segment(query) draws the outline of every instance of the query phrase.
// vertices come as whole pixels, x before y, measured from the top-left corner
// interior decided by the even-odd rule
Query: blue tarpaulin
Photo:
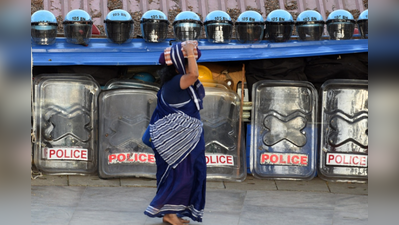
[[[71,44],[66,42],[65,38],[57,38],[55,45],[43,46],[32,44],[32,50],[34,66],[100,65],[104,66],[121,65],[158,65],[158,58],[165,48],[170,46],[170,40],[160,43],[148,43],[141,39],[132,39],[131,43],[119,44],[110,43],[106,38],[92,38],[87,47],[80,45]],[[308,41],[305,42],[296,40],[280,43],[272,43],[266,40],[256,44],[244,44],[238,43],[234,40],[228,44],[214,44],[210,43],[204,39],[199,41],[199,47],[202,52],[202,56],[198,62],[246,61],[244,60],[302,57],[341,54],[368,52],[368,39],[334,40]]]

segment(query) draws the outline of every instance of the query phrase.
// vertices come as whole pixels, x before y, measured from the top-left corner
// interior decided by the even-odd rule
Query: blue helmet
[[[74,10],[72,10],[65,16],[64,23],[81,22],[92,22],[91,16],[85,11],[84,10],[76,9]]]
[[[266,20],[267,23],[271,22],[276,23],[288,23],[293,24],[294,22],[292,15],[287,11],[286,10],[278,9],[269,13],[269,14],[266,19]]]
[[[34,42],[35,43],[39,45],[50,45],[55,43],[56,39],[58,23],[54,14],[49,11],[45,10],[40,10],[31,15],[31,37]]]
[[[271,42],[283,42],[288,41],[291,37],[292,32],[294,23],[293,17],[292,16],[288,11],[280,9],[278,9],[273,11],[267,16],[266,21],[266,35]]]
[[[173,29],[175,38],[179,41],[194,40],[198,40],[200,37],[202,29],[203,24],[200,18],[196,13],[189,11],[183,11],[176,16],[174,21],[173,24]]]
[[[240,14],[236,21],[236,23],[259,23],[263,24],[264,22],[264,20],[260,13],[259,13],[255,11],[249,10]]]
[[[235,23],[237,40],[242,43],[256,43],[260,42],[263,38],[264,34],[264,22],[263,18],[259,12],[249,10],[244,12],[240,14]]]
[[[232,24],[232,21],[230,15],[225,12],[220,10],[216,10],[211,12],[206,16],[205,21],[205,23],[215,22],[228,23]]]
[[[117,9],[108,13],[107,17],[104,21],[105,25],[105,30],[108,40],[109,40],[114,43],[121,44],[129,41],[131,36],[133,32],[134,24],[134,22],[131,16],[127,11],[119,9]]]
[[[359,16],[358,21],[361,20],[368,20],[368,9],[364,10]]]
[[[306,10],[298,15],[296,22],[296,27],[298,35],[300,40],[305,41],[310,41],[321,40],[324,29],[324,25],[325,23],[323,18],[321,14],[318,12],[314,10]]]
[[[355,26],[355,21],[353,15],[349,12],[345,10],[340,9],[332,12],[328,17],[326,22],[327,26],[327,30],[331,39],[334,40],[338,40],[351,39],[353,35]]]
[[[206,36],[209,42],[214,43],[229,43],[231,39],[232,35],[233,27],[233,23],[230,16],[225,12],[220,10],[216,10],[211,12],[206,16],[204,23]]]
[[[127,11],[120,9],[117,9],[113,10],[107,14],[105,21],[133,21],[131,16]]]
[[[368,9],[364,11],[360,14],[360,15],[357,21],[358,26],[360,34],[363,39],[368,39]]]
[[[90,41],[92,30],[92,26],[93,22],[90,16],[86,11],[78,9],[77,9],[70,11],[65,17],[64,22],[63,20],[64,31],[67,42],[75,44],[81,44],[85,46],[87,46],[89,41]]]
[[[349,11],[341,9],[337,10],[336,10],[330,13],[327,19],[327,23],[340,20],[343,21],[354,21],[354,17],[353,16]]]
[[[318,23],[323,23],[324,25],[324,20],[321,14],[318,12],[314,10],[306,10],[299,14],[296,21],[297,24],[306,23],[313,23],[311,22]]]
[[[154,76],[149,73],[145,72],[138,72],[140,73],[136,73],[133,77],[134,79],[141,80],[146,82],[150,82],[151,83],[155,81],[155,80]]]
[[[143,14],[140,21],[140,26],[143,38],[146,42],[161,42],[165,40],[167,38],[169,21],[168,21],[167,17],[162,11],[156,10],[150,10]]]
[[[31,23],[42,23],[57,24],[57,22],[56,18],[53,13],[49,12],[51,11],[43,10],[39,10],[32,14],[31,19]]]

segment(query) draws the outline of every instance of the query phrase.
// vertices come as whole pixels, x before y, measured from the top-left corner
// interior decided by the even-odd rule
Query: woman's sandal
[[[187,220],[177,217],[180,223],[184,225],[189,223],[191,221]],[[164,218],[162,218],[163,223],[171,224],[172,225],[176,225],[174,224],[173,223],[169,221]]]

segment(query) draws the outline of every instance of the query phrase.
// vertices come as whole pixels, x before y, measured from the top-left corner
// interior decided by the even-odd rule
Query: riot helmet
[[[204,24],[205,28],[206,37],[208,41],[208,42],[215,43],[229,43],[231,39],[232,35],[233,27],[233,23],[230,16],[225,12],[220,10],[216,10],[211,12],[206,16]]]
[[[358,27],[360,33],[362,38],[364,39],[368,39],[368,9],[364,11],[360,14],[360,15],[357,21]]]
[[[293,17],[292,16],[288,11],[280,9],[278,9],[273,11],[267,16],[266,21],[266,33],[268,37],[268,39],[272,42],[284,42],[288,41],[291,37],[294,23]]]
[[[131,16],[127,11],[119,9],[118,9],[110,11],[104,21],[105,27],[105,32],[107,36],[108,40],[109,40],[114,43],[120,44],[125,43],[129,41],[132,35],[134,26],[134,22]]]
[[[324,29],[324,25],[325,23],[323,18],[321,14],[318,12],[314,10],[306,10],[298,15],[296,22],[296,27],[299,38],[299,40],[306,41],[314,41],[321,40]]]
[[[264,35],[264,22],[263,18],[259,12],[249,10],[244,12],[239,15],[235,24],[237,40],[241,43],[259,43],[262,39]]]
[[[155,79],[153,75],[149,73],[145,72],[138,72],[140,73],[136,73],[133,77],[133,79],[140,80],[146,82],[152,83],[155,82]]]
[[[173,24],[173,29],[175,38],[179,41],[195,40],[199,40],[201,33],[203,24],[199,17],[196,13],[189,11],[183,11],[176,16],[174,21]]]
[[[354,33],[355,25],[355,21],[353,15],[349,12],[345,10],[340,9],[332,12],[328,17],[326,22],[327,26],[327,30],[331,39],[334,40],[338,40],[351,39]]]
[[[32,14],[31,19],[31,37],[34,42],[35,43],[39,45],[49,45],[54,44],[56,40],[57,30],[58,24],[55,16],[50,11],[44,10],[39,10]]]
[[[157,10],[150,10],[143,14],[143,15],[140,21],[140,26],[143,38],[146,42],[160,42],[164,41],[167,37],[168,32],[168,28],[169,22],[166,15],[161,11]]]
[[[73,44],[81,44],[85,46],[87,46],[90,40],[92,31],[92,26],[93,22],[90,16],[86,11],[78,9],[77,9],[70,11],[65,17],[63,24],[66,41]]]

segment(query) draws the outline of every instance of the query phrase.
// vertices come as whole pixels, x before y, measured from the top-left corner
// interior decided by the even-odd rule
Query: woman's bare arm
[[[196,60],[194,56],[194,49],[196,45],[192,42],[197,42],[195,41],[187,41],[183,48],[188,56],[188,67],[185,74],[181,77],[180,81],[180,85],[181,89],[186,89],[190,86],[194,84],[197,80],[199,76],[198,68]]]

